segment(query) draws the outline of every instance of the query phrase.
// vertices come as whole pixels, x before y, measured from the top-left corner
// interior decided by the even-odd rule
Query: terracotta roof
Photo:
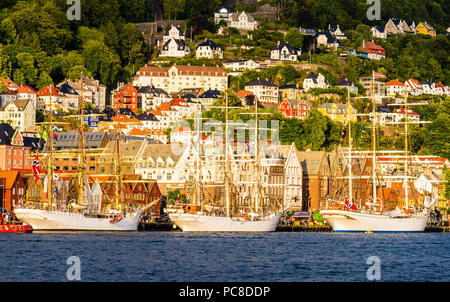
[[[213,66],[203,66],[183,65],[174,65],[174,66],[178,71],[180,75],[194,75],[203,76],[227,76],[227,72],[223,69],[221,67]]]
[[[378,45],[373,42],[369,41],[365,41],[362,45],[361,47],[365,49],[371,49],[380,50],[384,51],[384,48],[382,46]]]
[[[164,77],[168,77],[168,73],[169,67],[148,66],[142,66],[137,73],[137,75],[154,76],[154,77],[159,76]]]
[[[416,88],[417,89],[421,89],[421,85],[419,81],[415,79],[410,79],[406,81],[405,84],[406,85],[410,87]]]
[[[3,83],[8,89],[18,89],[19,87],[19,85],[18,85],[10,79],[8,78],[6,78],[0,77],[0,79]]]
[[[418,114],[414,111],[412,109],[408,109],[408,115],[414,115],[419,116],[419,114]],[[395,112],[400,114],[404,114],[405,113],[405,109],[404,108],[400,108],[395,111]]]
[[[25,84],[23,84],[19,86],[17,93],[24,93],[31,94],[35,94],[38,92],[30,86]]]
[[[6,189],[11,189],[13,186],[18,176],[19,172],[20,171],[0,171],[0,178],[5,178],[6,180],[6,181],[5,185]]]
[[[172,132],[192,132],[192,130],[191,129],[187,127],[180,126],[171,131]]]
[[[398,80],[392,80],[390,81],[386,83],[385,82],[385,86],[404,86],[406,85]]]
[[[118,115],[113,117],[110,119],[114,122],[128,123],[139,124],[139,125],[142,124],[137,118],[129,117],[125,115]]]
[[[50,96],[50,86],[45,86],[41,88],[37,93],[38,96]],[[52,97],[53,96],[60,96],[60,90],[56,87],[52,85],[51,88]]]
[[[149,133],[148,132],[147,130],[142,130],[137,128],[133,128],[132,130],[128,132],[128,135],[135,136],[145,136]]]
[[[254,94],[250,91],[245,90],[241,90],[235,94],[237,95],[237,96],[241,98],[244,98],[249,95],[253,95]]]
[[[175,98],[170,101],[167,103],[171,106],[190,107],[189,106],[185,104],[180,104],[183,103],[181,102],[186,103],[186,100],[182,98]]]

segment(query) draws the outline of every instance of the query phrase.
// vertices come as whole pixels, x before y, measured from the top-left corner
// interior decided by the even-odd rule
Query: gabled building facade
[[[301,55],[301,49],[296,49],[287,43],[282,43],[278,42],[277,46],[273,49],[271,50],[271,54],[270,58],[273,60],[286,61],[297,61],[299,56]]]

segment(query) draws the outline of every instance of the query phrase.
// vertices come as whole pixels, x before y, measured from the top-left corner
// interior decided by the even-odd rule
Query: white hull
[[[87,217],[79,213],[74,213],[54,211],[50,211],[35,209],[25,209],[21,208],[14,211],[17,218],[23,222],[32,226],[33,230],[38,231],[137,231],[140,218],[139,212],[131,216],[123,217],[120,221],[113,223],[110,222],[112,218],[101,218]]]
[[[327,223],[333,228],[334,232],[406,232],[424,232],[428,216],[427,214],[420,214],[401,217],[392,217],[387,215],[363,213],[338,210],[322,210],[320,213]]]
[[[170,213],[169,216],[170,220],[184,231],[189,232],[272,232],[276,230],[276,227],[282,215],[275,215],[263,220],[258,221],[240,220],[235,220],[228,217],[212,216],[198,214],[176,213]]]

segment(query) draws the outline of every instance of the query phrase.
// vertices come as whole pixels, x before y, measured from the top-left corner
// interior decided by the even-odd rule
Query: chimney
[[[278,47],[280,45],[280,41],[278,41],[277,44]]]

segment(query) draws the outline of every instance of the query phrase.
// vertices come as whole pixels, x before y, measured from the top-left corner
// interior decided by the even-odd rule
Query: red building
[[[368,53],[369,57],[369,59],[378,59],[382,57],[386,58],[386,50],[381,46],[371,41],[364,41],[360,48],[363,52]]]
[[[298,118],[303,119],[307,117],[311,109],[311,105],[308,101],[304,100],[292,100],[284,99],[284,101],[279,105],[279,109],[278,110],[286,117],[294,117]]]
[[[23,179],[18,171],[0,171],[0,208],[6,208],[9,214],[17,204],[24,201],[26,196],[26,187],[25,183]]]
[[[32,167],[32,162],[35,156],[34,152],[39,146],[35,148],[32,147],[34,143],[33,140],[40,140],[38,139],[26,138],[29,140],[27,144],[25,144],[24,139],[19,130],[15,130],[8,124],[0,124],[0,170],[10,170],[27,171],[31,171]]]
[[[138,91],[136,87],[135,87],[131,84],[127,84],[114,95],[113,101],[113,105],[120,109],[121,108],[128,108],[134,112],[135,114],[137,110],[137,109],[142,107],[140,99],[138,96]]]

